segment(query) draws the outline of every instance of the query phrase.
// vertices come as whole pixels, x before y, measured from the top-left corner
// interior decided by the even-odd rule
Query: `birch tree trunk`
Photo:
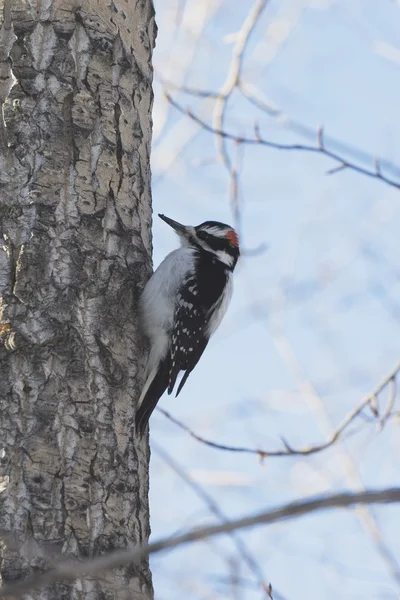
[[[148,485],[149,442],[138,443],[133,434],[134,410],[140,386],[142,343],[137,324],[137,299],[151,269],[151,215],[150,164],[152,89],[152,54],[156,32],[152,0],[42,0],[13,0],[5,0],[3,24],[0,35],[0,92],[4,121],[1,126],[0,193],[1,240],[0,263],[1,321],[0,376],[0,446],[4,449],[0,503],[0,533],[4,539],[2,570],[3,584],[49,568],[60,554],[82,559],[146,541],[149,534]],[[35,592],[26,597],[37,599],[130,600],[153,597],[149,568],[146,561],[139,568],[133,567],[102,574],[100,579],[87,578]]]

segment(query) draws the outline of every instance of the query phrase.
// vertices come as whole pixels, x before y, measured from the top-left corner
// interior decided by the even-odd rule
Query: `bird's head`
[[[239,240],[237,234],[233,228],[226,224],[214,221],[207,221],[195,227],[183,225],[159,213],[159,217],[172,227],[180,237],[182,245],[192,247],[209,253],[215,256],[216,259],[232,270],[236,265],[240,253],[239,246]]]

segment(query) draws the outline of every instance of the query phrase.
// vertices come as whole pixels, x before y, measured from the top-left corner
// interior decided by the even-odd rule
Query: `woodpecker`
[[[184,372],[176,392],[177,396],[203,353],[212,335],[219,325],[226,311],[232,295],[232,275],[239,256],[239,239],[233,228],[226,224],[214,221],[207,221],[195,227],[183,225],[159,213],[160,218],[175,230],[181,240],[181,247],[173,251],[163,260],[146,285],[139,301],[140,320],[144,332],[151,345],[145,375],[145,382],[138,404],[136,416],[136,431],[139,436],[143,435],[150,417],[160,398],[167,389],[171,395],[180,371]]]

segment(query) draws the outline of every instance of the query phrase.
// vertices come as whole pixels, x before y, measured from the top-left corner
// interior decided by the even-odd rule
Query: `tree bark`
[[[3,25],[0,34],[0,96],[4,119],[1,125],[0,190],[1,245],[0,262],[1,321],[0,376],[0,445],[4,450],[0,488],[0,534],[3,538],[2,575],[4,584],[50,567],[60,554],[82,559],[146,541],[149,534],[148,484],[149,441],[138,442],[133,433],[135,403],[140,390],[143,347],[137,320],[137,298],[151,271],[151,214],[150,163],[152,88],[152,54],[156,33],[152,0],[85,0],[12,1],[5,0]],[[146,560],[140,567],[127,567],[103,574],[99,580],[89,577],[29,594],[29,598],[52,600],[69,599],[140,599],[153,597],[149,567]]]

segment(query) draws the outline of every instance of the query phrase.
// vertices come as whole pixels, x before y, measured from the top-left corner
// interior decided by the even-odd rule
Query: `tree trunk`
[[[0,375],[0,444],[3,448],[0,512],[0,535],[4,536],[2,575],[4,584],[50,567],[60,554],[82,559],[146,541],[149,534],[148,481],[149,452],[147,439],[139,444],[133,433],[135,404],[140,388],[142,343],[137,323],[137,299],[151,269],[151,215],[150,164],[152,89],[152,53],[156,32],[152,0],[87,0],[81,3],[70,0],[16,1],[5,0],[3,25],[0,34],[0,95],[5,123],[1,123],[0,194],[1,240],[0,265],[1,322]],[[139,599],[152,597],[151,577],[146,560],[142,565],[101,574],[101,579],[86,578],[31,593],[28,598],[52,600],[69,599]],[[16,80],[11,91],[10,65]]]

